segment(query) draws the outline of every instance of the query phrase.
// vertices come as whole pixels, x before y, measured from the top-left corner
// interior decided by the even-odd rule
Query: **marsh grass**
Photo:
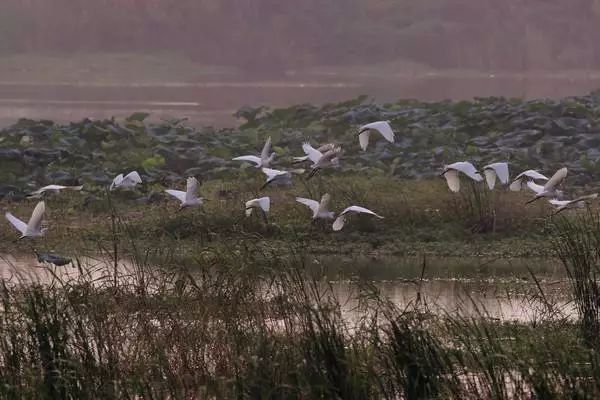
[[[572,217],[558,217],[553,220],[554,234],[552,242],[556,253],[563,263],[573,289],[574,299],[581,318],[581,326],[584,336],[590,344],[597,348],[600,344],[598,333],[600,329],[600,286],[598,282],[600,263],[600,211],[588,209],[584,212]]]
[[[153,263],[162,260],[161,268],[150,264],[149,250],[141,246],[134,250],[131,271],[115,270],[109,262],[103,274],[96,278],[84,273],[68,281],[56,275],[50,283],[28,283],[24,280],[3,281],[0,287],[0,396],[11,398],[219,398],[352,399],[385,398],[389,399],[466,398],[597,398],[599,378],[595,350],[581,345],[576,331],[564,321],[542,320],[535,326],[490,320],[483,309],[475,319],[449,314],[435,317],[431,311],[432,299],[423,298],[401,308],[382,296],[378,290],[366,282],[356,281],[349,300],[337,296],[322,270],[306,266],[306,255],[311,249],[295,244],[285,249],[259,246],[249,238],[229,248],[209,246],[185,262],[171,258],[172,254],[154,254]],[[115,239],[119,248],[131,246],[130,230],[117,217]],[[350,311],[346,307],[353,299],[357,305]]]

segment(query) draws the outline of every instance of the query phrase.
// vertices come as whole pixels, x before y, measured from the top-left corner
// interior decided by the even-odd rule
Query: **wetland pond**
[[[488,318],[506,321],[534,322],[546,317],[576,318],[576,312],[570,296],[570,286],[562,266],[558,260],[550,258],[546,259],[526,258],[502,259],[470,257],[382,257],[309,256],[304,263],[308,268],[317,268],[326,277],[322,284],[328,286],[340,303],[344,316],[351,319],[358,317],[361,290],[368,287],[401,308],[407,308],[418,302],[434,314]],[[0,275],[4,280],[26,284],[34,282],[50,285],[76,281],[81,278],[106,285],[113,281],[114,263],[106,259],[88,257],[79,259],[72,265],[60,267],[44,267],[32,256],[0,255]],[[142,272],[131,263],[121,259],[118,264],[118,279],[124,284],[139,277]]]

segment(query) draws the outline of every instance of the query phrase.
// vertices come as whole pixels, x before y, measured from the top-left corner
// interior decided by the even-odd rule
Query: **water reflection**
[[[366,281],[334,280],[328,284],[341,303],[345,317],[351,320],[361,317],[357,292],[363,284],[370,285],[384,297],[401,308],[408,308],[417,302],[426,309],[438,315],[459,315],[467,317],[485,317],[503,320],[528,321],[538,320],[552,312],[559,310],[563,316],[575,316],[575,310],[568,300],[568,283],[564,277],[552,269],[541,270],[539,279],[544,293],[544,302],[539,295],[539,289],[533,281],[516,277],[514,268],[512,277],[507,273],[502,277],[458,278],[440,277],[440,265],[446,265],[446,272],[456,270],[457,265],[469,265],[469,259],[461,259],[463,263],[450,259],[438,259],[433,269],[438,273],[433,276],[421,279],[416,257],[408,258],[386,258],[374,264],[372,258],[369,263],[370,269],[377,270],[378,266],[402,266],[404,278],[397,277],[393,280],[370,280]],[[109,260],[90,257],[75,260],[74,265],[62,267],[42,266],[34,257],[22,256],[0,255],[0,277],[5,280],[22,283],[33,282],[49,285],[55,285],[67,282],[73,283],[82,278],[87,282],[96,282],[100,285],[112,285],[115,268],[119,277],[119,285],[139,281],[142,271],[125,261],[119,261],[116,266]],[[364,260],[356,260],[358,269]],[[511,263],[512,268],[520,262]],[[548,303],[553,305],[549,311]]]

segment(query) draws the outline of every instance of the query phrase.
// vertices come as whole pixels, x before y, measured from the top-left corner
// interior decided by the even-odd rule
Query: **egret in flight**
[[[588,201],[598,198],[598,193],[593,194],[587,195],[579,197],[573,200],[562,200],[552,199],[548,201],[553,205],[557,207],[553,215],[557,214],[564,210],[576,208],[583,208]]]
[[[372,131],[376,131],[380,133],[387,141],[393,143],[395,139],[394,133],[390,125],[390,121],[378,121],[364,125],[359,128],[359,144],[363,151],[366,151],[367,147],[368,147],[370,135]]]
[[[46,193],[57,193],[62,190],[66,190],[81,191],[83,188],[83,186],[67,186],[51,184],[43,187],[29,194],[28,198],[39,198]]]
[[[497,178],[501,184],[505,185],[509,183],[509,172],[508,163],[504,162],[499,162],[487,165],[483,167],[483,173],[485,177],[487,183],[490,190],[494,189]]]
[[[297,197],[296,201],[309,207],[313,213],[312,218],[313,220],[320,219],[335,219],[335,214],[329,210],[329,204],[332,197],[327,193],[322,196],[320,201],[305,198]]]
[[[252,155],[240,156],[232,159],[235,161],[247,161],[256,164],[256,168],[266,168],[270,167],[275,157],[276,153],[272,152],[271,154],[271,137],[268,137],[265,143],[261,153],[260,157]]]
[[[45,210],[45,203],[42,201],[37,204],[33,211],[32,215],[27,223],[14,216],[9,212],[6,213],[5,216],[10,223],[21,233],[20,239],[28,237],[32,238],[39,237],[43,236],[46,232],[46,228],[42,228],[42,221],[44,216]]]
[[[174,197],[178,199],[181,203],[180,210],[187,207],[191,207],[202,206],[204,198],[198,196],[197,190],[198,186],[198,180],[194,177],[188,177],[186,184],[186,191],[184,191],[169,189],[165,190],[165,192]]]
[[[304,143],[303,148],[308,155],[309,153],[309,158],[313,163],[311,170],[308,177],[310,178],[314,176],[318,171],[329,166],[335,166],[339,165],[339,158],[342,152],[341,147],[336,147],[324,153],[322,153],[315,149],[307,143]]]
[[[270,208],[270,197],[263,197],[261,198],[257,198],[249,200],[245,204],[245,210],[246,216],[251,216],[254,209],[262,210],[263,215],[265,215],[269,212]]]
[[[306,151],[308,150],[310,151],[315,149],[309,144],[307,143],[310,148],[305,148],[305,146],[303,143],[303,151],[305,152],[306,156],[298,157],[293,157],[294,163],[305,162],[303,161],[311,160],[310,155],[311,153]],[[325,153],[336,148],[336,145],[332,143],[328,143],[321,146],[316,149],[319,153]]]
[[[132,171],[126,175],[120,174],[114,178],[113,182],[110,186],[109,190],[112,190],[116,188],[134,188],[137,184],[141,184],[142,180],[140,176],[137,171]]]
[[[445,166],[442,175],[446,180],[447,184],[449,188],[452,192],[459,192],[460,188],[460,183],[459,172],[463,173],[476,182],[480,182],[484,179],[474,166],[469,162],[463,161],[465,162],[456,162],[452,164]]]
[[[261,190],[271,184],[288,186],[292,185],[292,173],[299,174],[304,173],[304,169],[298,169],[287,171],[273,169],[267,168],[262,168],[262,172],[268,177],[265,183],[261,188]]]
[[[509,186],[510,190],[514,191],[518,191],[522,189],[524,184],[528,182],[539,180],[548,181],[548,178],[540,173],[534,170],[526,170],[518,175]]]
[[[564,180],[566,178],[568,171],[566,167],[560,169],[546,182],[541,191],[536,192],[534,198],[526,202],[526,204],[532,203],[540,198],[544,197],[548,197],[552,198],[557,196],[559,192],[557,188]]]
[[[363,207],[353,205],[348,207],[341,212],[335,220],[332,227],[334,231],[340,231],[343,227],[345,223],[347,216],[352,213],[362,213],[372,215],[378,218],[382,219],[385,218],[377,214],[370,210]]]

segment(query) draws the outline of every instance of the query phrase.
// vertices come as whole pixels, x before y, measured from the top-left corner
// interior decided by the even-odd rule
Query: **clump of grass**
[[[600,343],[598,336],[600,329],[600,284],[598,283],[600,263],[600,214],[597,210],[587,209],[587,211],[572,217],[560,217],[555,219],[553,223],[554,229],[554,235],[552,241],[554,249],[564,265],[573,289],[574,299],[581,318],[582,329],[585,337],[590,343],[597,347]]]

